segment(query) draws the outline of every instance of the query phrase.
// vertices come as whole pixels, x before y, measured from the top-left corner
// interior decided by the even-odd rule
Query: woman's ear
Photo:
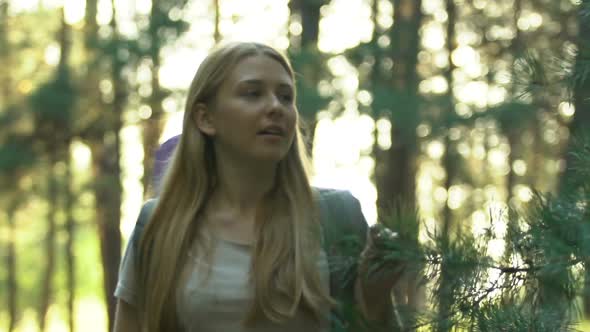
[[[211,112],[209,108],[206,104],[202,103],[198,103],[195,108],[192,115],[193,120],[197,128],[203,133],[208,136],[214,136],[216,132]]]

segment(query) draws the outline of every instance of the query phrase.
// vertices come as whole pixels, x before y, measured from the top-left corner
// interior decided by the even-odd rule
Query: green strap
[[[332,311],[332,331],[348,331],[350,326],[350,319],[355,316],[354,286],[356,278],[357,260],[365,244],[368,225],[362,213],[358,200],[347,191],[328,189],[319,189],[319,198],[320,218],[323,231],[324,248],[327,254],[330,267],[330,295],[340,303],[339,307]]]

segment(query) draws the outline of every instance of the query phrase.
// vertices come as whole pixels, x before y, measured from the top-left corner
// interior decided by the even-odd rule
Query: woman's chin
[[[253,157],[261,162],[277,163],[283,160],[287,157],[288,150],[284,149],[266,149],[262,150],[262,148],[260,151],[256,151],[255,155]]]

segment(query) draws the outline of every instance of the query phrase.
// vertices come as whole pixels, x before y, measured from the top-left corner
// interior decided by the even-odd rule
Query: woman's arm
[[[117,303],[115,318],[114,327],[113,332],[140,332],[140,326],[136,307],[128,303],[123,300],[119,299]]]
[[[367,294],[366,285],[364,288],[360,278],[357,278],[355,282],[355,299],[359,306],[363,315],[368,321],[376,323],[385,323],[390,321],[393,308],[393,304],[391,298],[391,292],[389,292],[385,289],[381,289],[373,294]]]
[[[383,253],[379,248],[378,244],[385,240],[394,240],[398,235],[390,231],[383,226],[378,224],[371,227],[367,233],[367,239],[364,250],[360,255],[359,263],[354,287],[354,295],[356,303],[359,305],[361,312],[367,321],[373,325],[385,327],[393,325],[402,328],[400,318],[395,310],[395,305],[392,296],[392,288],[399,280],[404,270],[404,263],[400,261],[391,261],[376,270],[371,271],[373,266],[380,258]]]

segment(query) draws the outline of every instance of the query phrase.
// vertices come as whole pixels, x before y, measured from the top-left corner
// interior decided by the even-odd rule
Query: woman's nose
[[[282,113],[285,107],[280,98],[281,97],[274,94],[271,94],[269,98],[270,98],[269,102],[268,109],[270,113]]]

